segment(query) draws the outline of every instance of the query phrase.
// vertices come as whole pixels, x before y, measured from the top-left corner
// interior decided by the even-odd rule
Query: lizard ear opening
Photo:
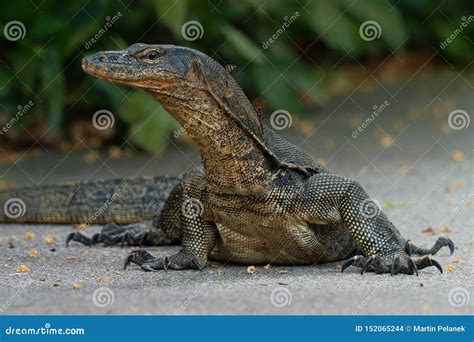
[[[204,74],[202,70],[202,62],[198,59],[192,59],[187,75],[187,77],[189,80],[198,84],[203,84],[205,83],[205,79]]]

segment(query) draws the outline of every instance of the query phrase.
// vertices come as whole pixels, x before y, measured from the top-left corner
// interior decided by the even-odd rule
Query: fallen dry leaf
[[[83,156],[83,160],[85,164],[91,164],[95,162],[98,158],[98,157],[95,153],[89,152]]]
[[[288,274],[288,270],[284,269],[279,271],[278,272],[278,273],[284,275]]]
[[[464,152],[463,152],[459,150],[453,150],[451,153],[451,158],[456,161],[462,161],[464,158]]]
[[[35,238],[35,234],[32,232],[25,232],[24,236],[24,240],[27,241],[33,241]]]
[[[459,179],[457,179],[456,181],[455,179],[454,186],[457,190],[458,190],[462,188],[463,186],[463,181]]]
[[[73,285],[72,283],[72,287],[74,290],[78,290],[81,289],[82,285],[78,283],[74,283]]]
[[[98,277],[97,279],[96,277],[96,282],[103,283],[107,283],[111,281],[112,279],[108,277]]]
[[[426,229],[422,230],[422,232],[427,234],[430,235],[435,235],[435,233],[432,227],[427,227]]]
[[[247,269],[247,273],[251,274],[255,274],[257,272],[257,268],[256,270],[255,266],[249,266]]]
[[[56,238],[50,235],[44,237],[44,242],[48,245],[52,245],[54,244],[56,240],[54,239]]]
[[[454,270],[454,266],[450,265],[449,263],[446,267],[446,271],[448,271],[449,272]]]
[[[87,224],[85,223],[78,223],[80,224],[75,224],[74,223],[73,228],[80,230],[84,230],[87,226]]]
[[[36,250],[31,250],[29,251],[28,252],[28,257],[33,258],[37,257],[38,253]]]
[[[19,273],[26,273],[30,271],[28,267],[24,264],[20,264],[17,268],[16,271]]]
[[[445,226],[441,228],[440,231],[440,232],[445,233],[451,233],[452,231],[449,227]]]
[[[268,264],[264,266],[264,269],[271,269],[272,267],[272,265],[270,264]]]
[[[68,256],[65,258],[69,261],[76,261],[77,259],[77,257],[75,256]]]
[[[454,260],[453,258],[453,263],[461,263],[462,261],[462,259],[460,258],[455,258]]]
[[[336,264],[335,268],[338,270],[342,269],[342,265],[340,264]]]

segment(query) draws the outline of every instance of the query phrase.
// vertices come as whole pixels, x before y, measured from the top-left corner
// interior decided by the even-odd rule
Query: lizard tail
[[[57,185],[45,185],[20,188],[0,191],[0,222],[58,223],[70,223],[103,224],[113,222],[124,224],[133,223],[150,219],[160,212],[167,196],[178,182],[180,178],[159,176],[160,177],[151,177],[127,178],[89,181],[78,183],[68,183]]]

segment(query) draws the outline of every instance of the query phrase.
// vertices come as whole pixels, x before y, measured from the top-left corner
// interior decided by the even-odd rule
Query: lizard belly
[[[215,259],[242,264],[285,264],[289,265],[294,264],[313,264],[322,258],[321,251],[325,249],[320,248],[316,235],[307,223],[294,220],[273,220],[255,217],[247,222],[229,222],[217,223],[217,227],[221,238],[214,252],[211,256]]]

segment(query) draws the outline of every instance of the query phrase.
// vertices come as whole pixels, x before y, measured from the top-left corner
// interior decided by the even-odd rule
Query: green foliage
[[[251,0],[233,1],[166,0],[140,1],[132,3],[129,9],[123,7],[124,2],[71,0],[67,1],[43,2],[39,5],[27,2],[21,6],[14,2],[4,2],[0,16],[1,28],[13,20],[20,20],[27,30],[24,39],[12,41],[3,38],[0,43],[0,125],[15,115],[18,106],[31,100],[36,104],[6,134],[11,138],[19,135],[24,127],[41,125],[49,141],[54,141],[64,135],[70,122],[82,118],[90,119],[96,110],[106,108],[117,114],[117,140],[122,135],[144,150],[152,152],[161,150],[176,124],[162,108],[142,91],[132,91],[85,75],[80,69],[80,59],[86,54],[105,49],[121,49],[137,41],[152,43],[173,43],[196,48],[205,52],[223,64],[236,64],[234,75],[251,98],[265,101],[269,110],[285,109],[297,115],[304,115],[309,105],[324,102],[325,97],[319,81],[337,61],[348,55],[362,61],[373,58],[382,58],[395,50],[422,49],[432,52],[460,26],[463,16],[468,17],[472,12],[468,2],[445,2],[437,9],[439,3],[426,0],[421,1],[335,0],[289,1],[278,0],[268,1]],[[440,51],[451,63],[470,63],[474,56],[472,45],[473,22],[452,42]],[[361,39],[358,28],[366,21],[376,21],[381,27],[380,38],[372,41]],[[204,31],[202,37],[194,41],[185,40],[182,33],[183,24],[191,20],[200,22]],[[105,26],[119,11],[122,16],[109,27]]]

